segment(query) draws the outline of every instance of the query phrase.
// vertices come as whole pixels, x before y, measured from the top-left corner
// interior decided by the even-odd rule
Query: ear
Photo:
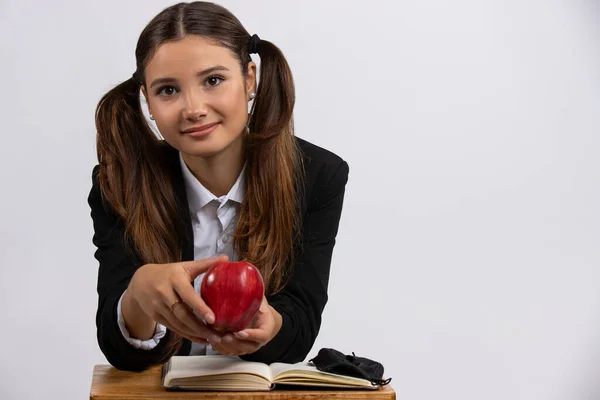
[[[144,96],[148,109],[149,114],[151,115],[153,114],[151,108],[148,97],[144,84],[143,86],[142,84],[141,89],[141,90]]]
[[[252,61],[248,63],[248,70],[246,78],[246,93],[255,92],[256,92],[257,87],[256,80],[256,69],[257,71],[256,64]]]

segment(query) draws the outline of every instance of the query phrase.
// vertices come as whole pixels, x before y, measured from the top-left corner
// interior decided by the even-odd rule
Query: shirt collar
[[[227,194],[218,198],[213,194],[199,182],[189,169],[180,152],[179,153],[179,158],[189,204],[190,212],[196,213],[212,201],[215,200],[219,202],[223,205],[229,200],[231,200],[241,204],[245,196],[246,188],[246,179],[245,177],[246,163],[244,165],[235,183]]]

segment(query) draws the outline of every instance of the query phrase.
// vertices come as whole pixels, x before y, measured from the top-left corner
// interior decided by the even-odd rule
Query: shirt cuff
[[[152,338],[143,341],[139,339],[131,337],[128,331],[124,320],[122,311],[121,304],[125,291],[119,300],[117,307],[117,311],[118,325],[121,332],[124,338],[134,347],[140,349],[147,350],[151,350],[158,345],[160,341],[166,334],[167,329],[163,324],[157,323],[154,335]]]

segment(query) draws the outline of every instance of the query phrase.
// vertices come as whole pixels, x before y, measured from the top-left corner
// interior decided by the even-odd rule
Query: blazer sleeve
[[[96,317],[97,337],[99,347],[111,365],[118,369],[132,371],[141,371],[152,365],[160,363],[167,355],[171,332],[168,330],[166,335],[155,348],[148,350],[135,348],[123,337],[118,324],[117,307],[120,297],[126,289],[134,273],[141,265],[134,252],[128,251],[124,244],[124,226],[121,220],[101,194],[98,178],[99,166],[93,168],[92,179],[92,187],[88,198],[94,230],[93,243],[97,248],[94,255],[99,263],[97,291],[98,295],[98,305]]]
[[[321,174],[315,183],[307,208],[303,223],[303,246],[296,259],[292,274],[286,286],[276,294],[267,298],[271,306],[282,315],[282,326],[279,332],[271,341],[254,353],[240,356],[242,359],[267,363],[278,362],[293,363],[303,361],[313,346],[321,325],[321,315],[328,299],[327,292],[332,254],[341,216],[346,183],[348,179],[349,169],[348,164],[342,160],[334,169],[334,174]]]

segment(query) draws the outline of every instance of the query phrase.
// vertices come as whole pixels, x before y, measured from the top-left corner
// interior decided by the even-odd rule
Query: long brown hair
[[[176,232],[180,220],[171,176],[167,169],[164,149],[165,143],[154,135],[143,115],[140,102],[140,87],[145,84],[144,69],[160,45],[168,41],[178,40],[187,35],[198,35],[209,39],[231,50],[240,63],[244,78],[248,72],[250,35],[235,16],[223,7],[207,2],[178,3],[164,10],[151,20],[140,35],[135,52],[137,70],[131,78],[113,88],[101,98],[96,111],[97,153],[100,166],[99,181],[103,195],[124,222],[127,241],[140,257],[143,263],[168,263],[181,261],[181,250]],[[283,286],[294,257],[294,250],[300,236],[300,215],[302,158],[294,137],[292,116],[295,99],[295,92],[291,71],[280,49],[269,41],[261,40],[257,48],[260,59],[260,79],[248,124],[249,132],[245,141],[246,156],[247,190],[234,236],[234,248],[239,257],[252,263],[262,272],[267,294],[275,293]]]

